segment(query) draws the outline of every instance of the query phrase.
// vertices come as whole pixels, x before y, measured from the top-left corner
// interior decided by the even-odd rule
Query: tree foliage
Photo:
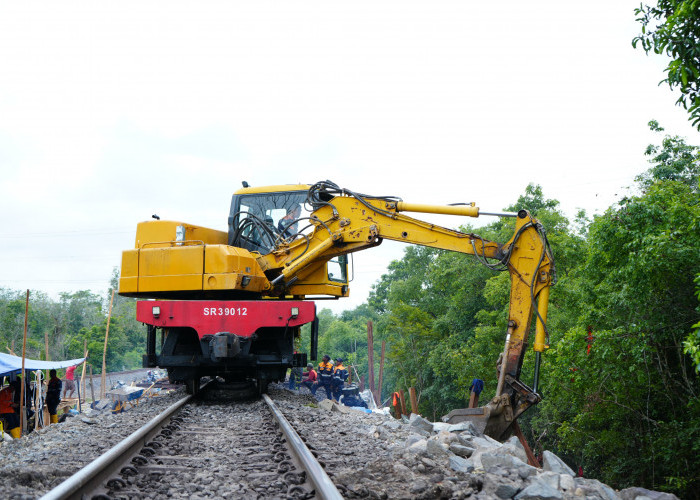
[[[551,292],[548,322],[551,349],[543,356],[541,387],[544,401],[524,415],[521,424],[535,450],[550,449],[590,477],[596,477],[619,488],[634,485],[673,492],[684,498],[698,498],[697,470],[700,465],[700,378],[692,360],[700,362],[700,203],[698,148],[679,137],[667,136],[647,148],[650,166],[637,180],[636,191],[591,220],[582,211],[572,224],[559,210],[558,201],[546,198],[538,185],[530,185],[508,211],[526,208],[543,222],[555,255],[559,280]],[[466,406],[470,381],[477,376],[487,382],[482,401],[494,395],[496,384],[495,362],[503,347],[507,319],[509,278],[507,273],[496,274],[469,256],[418,247],[406,247],[403,259],[393,262],[374,287],[367,304],[361,307],[362,322],[356,323],[355,313],[347,314],[348,330],[338,325],[346,315],[329,319],[334,325],[321,335],[366,337],[366,320],[375,319],[375,338],[387,341],[387,361],[384,377],[384,394],[414,386],[419,394],[419,412],[435,420],[452,409]],[[512,220],[500,219],[480,228],[462,228],[494,241],[505,241],[513,234]],[[532,353],[525,355],[522,380],[532,384]],[[366,349],[357,370],[366,375]],[[341,348],[341,341],[327,341],[327,346]],[[664,131],[655,121],[651,123],[652,130]]]
[[[672,59],[665,70],[667,77],[660,83],[667,83],[671,89],[679,89],[681,94],[676,103],[688,111],[693,124],[700,129],[700,0],[658,0],[656,5],[641,4],[635,11],[636,19],[642,26],[641,34],[634,38],[632,42],[633,47],[640,45],[647,54],[652,51],[657,54],[665,54]]]
[[[102,297],[89,291],[81,291],[70,293],[60,293],[56,300],[41,292],[31,291],[29,299],[27,357],[35,359],[46,359],[46,337],[49,345],[49,358],[53,360],[68,359],[83,357],[86,345],[89,352],[88,361],[96,372],[101,372],[111,288],[107,296]],[[145,330],[135,317],[135,300],[115,295],[110,326],[106,360],[107,370],[111,372],[139,368],[145,343]],[[21,355],[24,324],[26,292],[0,288],[0,350]],[[112,288],[116,288],[118,276],[116,269],[112,279]]]

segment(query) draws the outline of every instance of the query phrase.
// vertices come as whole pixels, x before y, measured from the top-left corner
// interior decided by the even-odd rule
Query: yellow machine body
[[[463,233],[404,215],[406,211],[479,217],[479,208],[472,204],[439,206],[407,203],[395,198],[372,197],[341,190],[330,182],[313,185],[272,186],[240,189],[233,196],[228,233],[176,221],[149,221],[138,224],[134,248],[123,252],[119,291],[122,295],[147,298],[225,299],[229,298],[270,299],[336,298],[349,295],[346,254],[376,246],[386,239],[474,255],[486,264],[495,262],[510,273],[511,283],[508,336],[500,369],[504,374],[504,391],[511,400],[498,402],[500,425],[489,433],[500,438],[517,416],[539,400],[539,396],[518,381],[533,316],[537,318],[536,351],[545,350],[546,318],[549,289],[554,279],[554,262],[541,224],[525,210],[507,216],[515,217],[515,228],[509,241],[501,243],[486,241],[475,234]],[[284,230],[289,216],[284,214],[302,206],[309,212],[294,220],[295,232]]]

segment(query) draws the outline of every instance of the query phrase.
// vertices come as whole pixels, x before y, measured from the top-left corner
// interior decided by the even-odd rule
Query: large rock
[[[328,411],[332,411],[334,403],[329,399],[328,399],[323,400],[318,402],[318,407],[321,409]]]
[[[516,436],[512,436],[509,440],[505,442],[501,448],[504,451],[527,463],[527,454],[524,447],[520,441]]]
[[[624,500],[636,500],[640,497],[646,497],[652,500],[678,500],[678,497],[672,494],[663,492],[654,491],[639,487],[631,487],[619,491],[619,496]]]
[[[491,449],[496,448],[500,448],[502,444],[492,439],[485,436],[475,436],[471,434],[467,431],[458,434],[458,439],[462,445],[478,448]]]
[[[541,471],[537,476],[536,480],[540,482],[545,483],[554,489],[560,489],[560,474],[550,471]]]
[[[433,436],[427,440],[426,449],[428,456],[435,458],[442,458],[446,457],[449,453],[447,444],[441,439],[437,436]]]
[[[422,437],[417,435],[411,435],[406,439],[405,443],[405,447],[408,448],[417,442],[426,440]]]
[[[559,486],[561,490],[572,493],[576,490],[576,485],[574,479],[571,475],[567,474],[559,474]]]
[[[433,432],[436,433],[443,431],[448,431],[450,424],[442,422],[433,422],[432,425]]]
[[[545,450],[543,454],[543,469],[546,471],[550,471],[555,472],[559,474],[568,474],[572,476],[576,476],[574,472],[566,463],[553,453],[549,451]]]
[[[480,454],[480,460],[483,467],[486,470],[496,467],[504,467],[510,469],[518,469],[523,466],[528,467],[526,463],[515,457],[507,453],[503,452],[499,448],[499,450],[488,451]]]
[[[460,472],[468,473],[473,471],[475,467],[471,461],[461,457],[455,455],[451,455],[449,459],[449,465],[451,469]]]
[[[469,458],[475,450],[475,448],[456,443],[451,443],[449,447],[449,451],[450,451],[456,455]]]
[[[409,421],[409,426],[418,429],[422,430],[429,433],[433,433],[433,423],[416,414],[411,414]]]
[[[393,419],[385,421],[381,425],[384,427],[388,429],[394,430],[398,430],[401,426],[402,424],[397,420]]]
[[[518,493],[518,489],[514,484],[503,483],[498,486],[495,490],[495,494],[498,498],[505,499],[509,499]]]
[[[424,455],[427,453],[427,439],[422,439],[412,444],[408,447],[408,451],[415,454]]]
[[[332,411],[339,412],[345,414],[351,411],[350,408],[343,405],[339,405],[331,400],[326,399],[318,402],[318,407],[326,411]]]
[[[577,487],[581,488],[586,496],[597,496],[600,498],[607,500],[620,500],[621,497],[617,494],[617,492],[610,487],[599,481],[594,479],[580,478],[575,478],[575,480]]]
[[[466,422],[461,422],[456,424],[452,424],[448,426],[447,430],[450,432],[468,432],[473,435],[477,435],[479,433],[473,423],[469,421],[464,421]]]
[[[562,493],[543,482],[535,481],[515,496],[515,500],[560,500],[564,498]]]

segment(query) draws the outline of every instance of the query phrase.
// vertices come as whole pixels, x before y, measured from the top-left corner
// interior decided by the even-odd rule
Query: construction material
[[[103,358],[102,363],[101,386],[101,399],[105,397],[106,377],[106,355],[110,323],[111,319],[112,309],[114,294],[114,290],[113,288],[111,295],[109,311],[107,321],[105,338],[104,343]]]

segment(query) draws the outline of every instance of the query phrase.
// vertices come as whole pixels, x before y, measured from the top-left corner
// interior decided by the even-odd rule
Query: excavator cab
[[[228,220],[228,245],[237,247],[262,254],[266,254],[273,250],[281,240],[292,240],[303,232],[310,233],[311,229],[308,223],[309,212],[304,208],[309,186],[302,185],[282,186],[265,187],[264,191],[259,188],[244,188],[236,192],[232,197],[231,208]]]

